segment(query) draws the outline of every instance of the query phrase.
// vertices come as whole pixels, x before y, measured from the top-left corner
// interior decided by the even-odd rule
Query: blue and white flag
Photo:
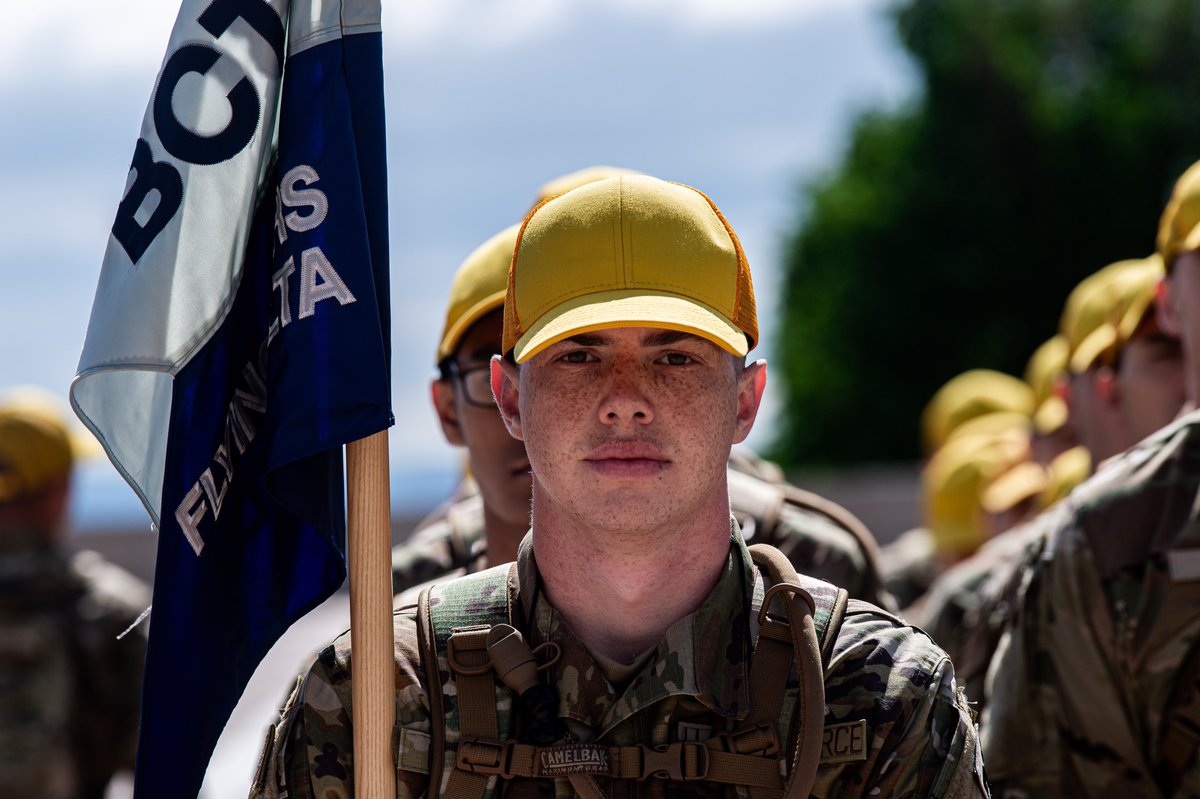
[[[221,731],[259,661],[288,626],[339,588],[345,577],[345,524],[341,446],[391,426],[385,161],[379,0],[286,0],[184,0],[136,145],[126,188],[111,232],[72,397],[73,406],[140,497],[160,530],[135,786],[137,797],[195,797]]]

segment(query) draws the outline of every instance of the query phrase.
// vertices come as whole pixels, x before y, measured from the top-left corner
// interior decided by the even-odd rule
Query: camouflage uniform
[[[1035,563],[1024,574],[1012,625],[1003,638],[989,670],[982,735],[991,773],[1003,796],[1122,796],[1199,795],[1200,773],[1196,763],[1195,714],[1182,758],[1168,766],[1167,730],[1179,721],[1179,708],[1196,697],[1197,662],[1182,667],[1200,644],[1200,574],[1195,557],[1200,476],[1200,414],[1192,413],[1103,464],[1096,474],[1036,521],[1042,535]]]
[[[783,551],[798,571],[845,588],[852,596],[894,611],[894,602],[884,588],[877,567],[874,541],[857,520],[837,506],[814,497],[812,509],[784,500],[781,488],[732,468],[729,473],[731,511],[736,516],[749,543],[767,543]],[[426,517],[409,540],[395,547],[392,554],[393,592],[406,602],[416,597],[414,589],[440,577],[455,577],[479,571],[487,565],[482,498],[476,495],[448,505]],[[852,523],[862,528],[858,534],[849,531]]]
[[[906,619],[926,631],[954,662],[957,679],[977,713],[982,707],[987,667],[998,643],[1009,615],[1016,583],[1023,568],[1035,555],[1039,529],[1031,525],[1024,525],[998,534],[969,558],[951,567],[938,578],[925,596],[905,611]]]
[[[3,795],[61,799],[102,797],[114,772],[132,768],[135,753],[145,636],[140,630],[116,640],[150,602],[148,589],[135,578],[88,551],[68,557],[49,549],[42,534],[6,532],[0,559],[0,711],[0,784]]]
[[[531,647],[552,640],[562,646],[562,656],[548,671],[559,692],[558,717],[567,719],[576,739],[610,745],[663,744],[678,740],[696,740],[734,728],[749,711],[749,601],[762,581],[736,528],[727,567],[702,607],[670,628],[656,649],[616,687],[540,591],[530,538],[524,543],[518,560],[517,590],[529,624],[524,625]],[[834,762],[837,757],[823,757],[813,795],[821,797],[894,796],[987,796],[973,724],[955,685],[951,662],[926,636],[870,605],[851,600],[825,672],[826,724],[865,720],[867,731],[860,761]],[[353,794],[350,663],[349,637],[345,634],[324,650],[297,686],[267,744],[252,797],[347,799]],[[413,607],[395,613],[395,632],[398,762],[397,799],[426,795],[429,764],[429,705]],[[600,779],[602,789],[610,796],[749,796],[745,787],[652,779],[644,782]],[[505,796],[572,796],[566,781],[515,780],[504,783]]]

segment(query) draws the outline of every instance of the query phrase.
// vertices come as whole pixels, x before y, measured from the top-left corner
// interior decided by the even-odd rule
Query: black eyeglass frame
[[[467,376],[473,373],[483,371],[490,371],[490,363],[464,369],[455,361],[451,358],[446,358],[439,365],[440,376],[444,380],[453,380],[462,386],[463,398],[467,403],[476,407],[487,408],[496,408],[495,402],[489,386],[486,401],[472,396],[468,387]]]

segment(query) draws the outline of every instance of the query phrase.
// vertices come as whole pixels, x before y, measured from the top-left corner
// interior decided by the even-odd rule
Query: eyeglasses
[[[490,364],[485,364],[464,369],[451,359],[446,359],[440,366],[443,379],[455,379],[463,388],[464,397],[469,404],[479,407],[490,408],[496,408],[490,384]]]

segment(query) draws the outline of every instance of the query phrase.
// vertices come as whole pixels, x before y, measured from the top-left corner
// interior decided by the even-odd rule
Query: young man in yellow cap
[[[1155,289],[1163,275],[1162,261],[1157,254],[1144,259],[1125,260],[1111,264],[1085,279],[1070,293],[1062,318],[1061,331],[1068,343],[1069,353],[1065,391],[1068,410],[1067,423],[1080,443],[1088,449],[1094,465],[1125,450],[1175,417],[1183,400],[1182,372],[1179,347],[1175,339],[1160,331],[1153,305]]]
[[[151,602],[147,586],[92,551],[69,556],[61,548],[70,495],[72,465],[89,439],[70,430],[52,397],[37,389],[17,389],[0,396],[0,687],[0,794],[63,799],[103,796],[114,773],[132,768],[137,734],[142,665],[145,652],[145,635],[137,630],[117,640]]]
[[[844,591],[793,572],[777,550],[747,548],[728,506],[727,461],[731,446],[749,434],[765,384],[765,362],[744,363],[759,335],[750,272],[735,234],[710,200],[694,189],[648,177],[625,177],[588,184],[541,205],[527,217],[517,244],[505,306],[503,357],[494,359],[490,378],[506,427],[526,445],[533,476],[532,527],[516,562],[439,585],[396,614],[397,795],[510,796],[735,796],[748,785],[755,796],[986,796],[971,719],[955,688],[951,664],[923,633],[863,602],[842,607]],[[325,650],[301,681],[269,743],[256,794],[351,796],[349,642],[344,637]]]
[[[415,598],[417,589],[430,580],[475,572],[487,566],[516,560],[518,546],[529,527],[530,491],[529,463],[522,443],[508,434],[492,397],[488,373],[491,356],[501,352],[502,311],[509,270],[520,226],[515,225],[495,235],[469,255],[455,274],[437,355],[438,375],[430,389],[444,437],[450,444],[466,448],[468,480],[466,489],[421,524],[411,538],[393,550],[393,588],[398,605]],[[835,504],[777,480],[758,478],[765,465],[745,452],[730,459],[730,503],[748,541],[773,544],[784,552],[798,570],[845,587],[851,596],[891,607],[879,574],[875,541],[860,521]],[[597,180],[637,173],[611,167],[591,167],[551,181],[540,190],[540,201]]]
[[[990,697],[982,719],[982,735],[993,781],[1002,790],[1029,796],[1187,796],[1200,790],[1196,729],[1200,726],[1200,710],[1194,685],[1200,676],[1200,606],[1196,511],[1200,504],[1200,416],[1193,411],[1099,465],[1095,474],[1035,522],[1042,545],[1021,577],[1013,617],[988,671]],[[1193,166],[1178,182],[1161,221],[1157,249],[1167,272],[1158,311],[1164,329],[1181,334],[1187,390],[1200,386],[1200,340],[1186,331],[1200,329],[1200,256],[1200,165]],[[1108,338],[1121,340],[1119,327]]]

